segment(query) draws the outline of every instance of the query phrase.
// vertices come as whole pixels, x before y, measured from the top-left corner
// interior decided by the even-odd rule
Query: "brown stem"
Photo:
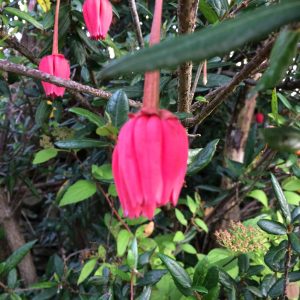
[[[97,187],[101,192],[105,198],[109,205],[112,210],[113,214],[114,213],[118,220],[125,228],[129,233],[132,233],[129,227],[123,220],[116,209],[115,208],[112,201],[111,200],[108,196],[107,194],[99,183],[97,183]]]
[[[139,46],[142,48],[144,48],[144,42],[142,34],[142,32],[140,24],[139,16],[138,14],[135,0],[129,0],[129,6],[130,8],[133,21],[136,33]]]
[[[14,218],[12,210],[8,202],[8,200],[3,190],[0,190],[0,223],[3,227],[6,235],[6,239],[11,250],[13,252],[25,244],[25,241],[18,223],[16,219]],[[18,267],[21,277],[24,282],[26,286],[36,282],[37,278],[36,270],[33,261],[32,257],[30,253],[28,253],[19,264]]]
[[[292,253],[292,249],[290,240],[288,237],[288,242],[286,256],[285,262],[284,275],[284,293],[285,299],[289,299],[287,297],[287,290],[289,282],[289,279],[288,274],[291,262]]]
[[[62,86],[71,90],[79,92],[88,94],[94,96],[103,98],[108,100],[112,95],[111,93],[85,85],[76,82],[71,80],[66,80],[40,71],[35,69],[31,69],[19,64],[15,64],[6,60],[0,60],[0,70],[2,70],[13,73],[26,76],[32,78],[47,82],[54,83],[55,85]],[[135,107],[141,107],[140,103],[133,100],[129,100],[130,106]]]
[[[179,67],[178,74],[178,111],[183,112],[190,112],[191,104],[192,99],[190,97],[191,93],[192,77],[192,72],[193,66],[192,62],[185,62]],[[195,28],[195,25],[198,8],[198,4],[199,0],[178,0],[178,10],[179,32],[181,34],[185,34],[193,32]]]
[[[160,71],[152,71],[150,72],[146,72],[145,76],[144,91],[143,108],[149,111],[157,111],[159,107],[159,94],[160,88],[159,84],[160,80]],[[154,15],[151,29],[150,38],[150,46],[151,46],[160,42],[160,38],[161,24],[162,14],[163,0],[156,0],[155,5]]]
[[[274,41],[273,37],[263,48],[259,50],[252,60],[246,65],[244,67],[240,72],[235,75],[230,83],[223,87],[217,89],[207,95],[206,98],[209,102],[197,115],[191,118],[186,119],[184,122],[187,127],[191,127],[201,123],[220,105],[226,100],[229,95],[236,87],[253,73],[258,67],[268,56],[272,48]],[[201,107],[201,103],[195,103],[192,108],[193,111]]]
[[[131,272],[130,287],[130,300],[134,300],[134,280],[135,274],[133,269]]]
[[[55,17],[54,26],[53,43],[52,54],[58,54],[58,32],[59,14],[60,0],[57,0],[56,5]]]

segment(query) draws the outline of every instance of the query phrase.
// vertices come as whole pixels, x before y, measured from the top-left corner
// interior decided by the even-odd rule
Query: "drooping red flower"
[[[112,15],[113,15],[111,3],[107,0],[85,0],[83,7],[83,14],[86,26],[90,34],[91,38],[96,40],[101,39],[105,39],[111,23],[112,21]]]
[[[140,112],[130,115],[130,119],[122,128],[119,134],[118,141],[113,153],[113,159],[112,166],[116,187],[125,216],[132,218],[143,216],[152,219],[156,208],[169,203],[176,205],[183,184],[187,167],[188,149],[188,140],[186,131],[175,115],[168,111],[159,109],[159,81],[160,75],[159,71],[152,71],[145,74],[143,107]],[[155,9],[150,38],[150,44],[158,43],[160,39],[160,33],[162,9],[162,0],[156,0]]]
[[[142,215],[150,219],[153,218],[155,209],[169,202],[175,206],[177,202],[183,184],[187,166],[188,150],[188,140],[186,131],[177,118],[171,112],[164,110],[160,110],[157,114],[153,114],[142,111],[136,114],[130,116],[131,118],[122,128],[120,132],[117,145],[114,150],[113,157],[113,172],[118,193],[124,214],[130,218],[134,218]]]
[[[39,65],[39,70],[46,73],[65,79],[69,79],[70,77],[70,68],[69,63],[62,54],[51,54],[53,55],[49,55],[42,58]],[[52,99],[63,96],[65,89],[64,87],[60,87],[48,82],[42,82],[43,87],[47,96],[52,98]]]
[[[59,77],[63,79],[70,79],[70,66],[68,60],[65,59],[64,55],[58,53],[58,26],[59,14],[60,0],[57,0],[56,5],[54,28],[53,40],[52,55],[48,55],[42,58],[39,64],[39,70],[46,73]],[[63,96],[65,89],[64,87],[59,87],[54,84],[42,81],[43,87],[47,96],[52,98],[52,99]]]
[[[264,121],[264,114],[260,113],[256,113],[255,117],[256,121],[258,124],[262,124]]]

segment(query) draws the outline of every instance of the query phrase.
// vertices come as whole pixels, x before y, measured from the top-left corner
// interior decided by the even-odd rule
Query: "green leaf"
[[[207,166],[212,159],[215,153],[217,145],[219,141],[218,139],[212,141],[208,144],[206,146],[204,149],[201,149],[192,162],[188,167],[187,175],[193,175],[195,174]]]
[[[118,233],[117,240],[117,255],[120,257],[122,257],[125,253],[128,246],[131,238],[132,236],[127,230],[123,229]]]
[[[293,108],[292,104],[290,103],[284,95],[278,92],[277,91],[277,95],[280,100],[284,106],[290,110],[294,109]]]
[[[177,219],[182,225],[187,226],[188,223],[182,212],[176,208],[175,209],[175,214]]]
[[[199,218],[195,218],[194,222],[195,222],[198,227],[202,229],[207,233],[209,230],[205,222]]]
[[[43,163],[57,156],[58,152],[58,150],[54,148],[47,148],[49,149],[44,149],[37,152],[35,155],[33,162],[33,164],[38,164]]]
[[[275,150],[294,153],[300,149],[300,130],[291,127],[283,126],[284,127],[274,128],[267,128],[263,130],[264,139],[269,146],[271,148]]]
[[[220,287],[217,285],[210,289],[209,290],[207,295],[204,295],[203,300],[218,300],[220,299],[219,295],[220,291]]]
[[[137,300],[150,300],[151,294],[151,287],[145,287],[143,290],[142,294],[139,296]]]
[[[194,287],[193,285],[193,290],[199,292],[201,294],[208,294],[208,291],[205,287],[201,286],[196,286]]]
[[[67,191],[64,194],[62,199],[61,200],[59,205],[62,206],[77,203],[86,199],[90,197],[96,193],[96,187],[95,183],[92,182],[87,180],[78,180],[77,182],[72,185],[68,187]]]
[[[278,246],[274,246],[272,245],[269,250],[266,254],[264,258],[264,260],[266,264],[269,268],[275,272],[283,272],[285,267],[285,256],[288,242],[286,241],[288,240],[283,240]]]
[[[77,285],[81,284],[87,277],[91,274],[95,267],[97,262],[97,258],[95,258],[90,260],[84,265],[84,266],[81,271],[80,275],[77,282]]]
[[[268,220],[262,219],[264,220],[259,220],[257,224],[263,230],[268,233],[276,235],[283,235],[287,234],[287,230],[284,225],[280,223],[275,221]]]
[[[5,9],[4,7],[4,12],[5,12],[11,15],[16,16],[30,23],[37,28],[41,30],[45,29],[44,28],[42,24],[37,21],[27,13],[16,8],[10,7],[6,7]]]
[[[286,219],[286,222],[289,223],[291,222],[291,215],[289,207],[287,201],[281,188],[279,183],[274,175],[271,172],[271,180],[273,188],[274,191],[277,199],[280,205],[282,212]]]
[[[185,236],[183,232],[179,231],[177,231],[173,239],[173,243],[174,241],[175,243],[183,241],[185,238]]]
[[[282,182],[282,188],[287,191],[300,191],[300,179],[296,177],[293,176],[286,179]]]
[[[4,268],[0,268],[1,272],[0,271],[0,275],[8,274],[11,270],[17,267],[17,266],[22,260],[29,252],[32,248],[36,242],[36,240],[34,240],[23,245],[16,250],[8,257],[4,263]]]
[[[194,274],[193,277],[193,286],[202,286],[206,277],[209,265],[209,263],[207,258],[206,255],[203,259],[198,262],[195,268]]]
[[[112,120],[112,124],[116,127],[120,128],[128,119],[129,108],[129,104],[128,99],[126,95],[122,90],[118,90],[112,95],[107,104],[106,110],[111,117]]]
[[[188,296],[192,294],[192,282],[189,276],[186,272],[176,261],[169,257],[163,254],[158,254],[159,257],[162,261],[170,273],[178,289],[183,295]]]
[[[275,87],[272,92],[271,104],[271,108],[272,114],[274,118],[276,123],[278,124],[278,116],[279,118],[278,109],[278,100],[277,95]]]
[[[152,47],[141,50],[109,63],[102,71],[100,76],[105,77],[113,76],[131,72],[143,72],[163,68],[174,67],[186,61],[202,61],[217,56],[221,56],[230,51],[242,46],[251,41],[256,41],[266,36],[273,31],[286,24],[299,20],[300,16],[300,2],[297,0],[285,1],[279,4],[252,10],[241,15],[231,20],[227,20],[214,26],[206,28],[192,34],[180,36],[175,38],[164,41]]]
[[[166,270],[152,270],[150,271],[149,271],[141,278],[137,281],[137,286],[147,286],[156,284],[168,271]]]
[[[300,240],[297,234],[293,232],[289,235],[289,237],[291,244],[292,247],[294,251],[296,251],[299,255],[300,253]]]
[[[218,15],[217,14],[214,10],[209,3],[206,2],[206,0],[200,0],[199,3],[199,9],[201,12],[205,17],[208,21],[209,23],[213,24],[219,21]]]
[[[111,164],[104,164],[100,166],[92,165],[92,173],[95,178],[101,181],[110,182],[112,182],[113,181],[112,166]]]
[[[250,264],[248,263],[250,262],[249,257],[247,254],[242,254],[238,256],[238,263],[239,271],[239,275],[242,276],[247,273]]]
[[[52,108],[53,107],[46,102],[48,101],[42,100],[39,104],[36,110],[35,115],[35,120],[36,124],[40,127],[42,126],[49,121],[49,118]]]
[[[69,111],[74,113],[87,119],[91,122],[100,127],[105,125],[105,123],[104,119],[100,116],[96,114],[91,112],[88,110],[81,108],[76,107],[74,108],[69,109]]]
[[[247,194],[248,197],[251,197],[257,200],[263,204],[264,206],[264,207],[268,208],[268,200],[267,196],[263,190],[254,190]]]
[[[137,239],[138,238],[134,237],[132,242],[131,245],[131,249],[133,256],[134,261],[133,268],[136,269],[137,269],[139,255],[138,257],[138,248]]]
[[[194,214],[196,213],[197,209],[197,205],[193,199],[189,196],[187,196],[187,204],[189,208],[190,211]]]
[[[259,81],[256,90],[260,90],[274,87],[281,82],[281,81],[286,75],[286,71],[292,62],[293,58],[295,57],[297,46],[297,42],[299,39],[300,35],[299,31],[283,30],[278,37],[275,43],[271,53],[269,66]],[[274,110],[276,113],[275,118],[277,122],[276,114],[278,117],[278,107],[274,106]],[[272,104],[272,114],[273,112],[273,102]],[[273,101],[273,93],[272,95],[272,103]],[[277,96],[276,101],[277,103]]]
[[[69,140],[58,141],[54,144],[58,147],[64,149],[76,149],[95,148],[101,148],[109,146],[109,143],[92,139],[71,139]]]
[[[284,191],[284,194],[287,200],[288,204],[294,205],[298,206],[300,202],[300,195],[294,192],[288,191]]]
[[[197,250],[191,245],[186,243],[187,244],[182,244],[181,247],[184,252],[191,254],[197,254]]]
[[[45,289],[56,287],[57,287],[57,283],[55,282],[46,281],[42,281],[42,282],[35,283],[29,286],[29,288],[30,290]]]

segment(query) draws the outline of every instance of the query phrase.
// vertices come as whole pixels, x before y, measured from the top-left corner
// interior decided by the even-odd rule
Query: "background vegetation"
[[[153,299],[298,299],[300,275],[300,242],[299,235],[300,213],[300,172],[298,155],[300,147],[299,96],[300,81],[299,60],[300,1],[238,0],[165,1],[163,15],[163,41],[157,46],[147,49],[154,2],[138,0],[136,4],[143,38],[136,35],[138,22],[133,22],[134,1],[113,0],[114,18],[108,37],[103,41],[92,41],[87,36],[83,20],[81,0],[62,1],[59,26],[59,49],[71,63],[72,81],[66,81],[34,71],[41,57],[51,52],[55,3],[41,0],[24,1],[1,1],[0,22],[0,225],[0,299]],[[188,130],[190,142],[189,165],[185,183],[177,208],[169,206],[158,209],[154,219],[128,220],[122,216],[111,170],[111,155],[120,128],[128,118],[128,112],[137,110],[142,98],[143,72],[157,68],[161,69],[161,106],[176,113]],[[67,87],[64,98],[52,100],[45,98],[40,78]],[[207,84],[201,75],[207,65]]]

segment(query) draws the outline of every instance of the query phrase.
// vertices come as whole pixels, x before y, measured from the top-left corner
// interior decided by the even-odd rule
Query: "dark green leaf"
[[[220,299],[219,295],[220,291],[220,289],[219,285],[214,286],[213,288],[209,289],[208,294],[203,296],[203,300],[218,300]]]
[[[273,284],[268,293],[269,296],[273,298],[277,298],[277,297],[285,295],[284,294],[284,278],[280,278]]]
[[[264,297],[266,297],[270,289],[274,284],[276,281],[276,277],[273,275],[268,274],[268,275],[265,276],[262,281],[261,286],[261,290]]]
[[[271,180],[273,188],[274,191],[277,199],[280,205],[280,207],[285,218],[286,218],[286,222],[289,223],[291,222],[291,215],[289,207],[287,201],[279,183],[274,175],[271,172]]]
[[[151,287],[145,287],[142,293],[138,298],[137,300],[150,300],[151,294]]]
[[[297,234],[293,232],[289,235],[289,237],[291,244],[292,247],[294,251],[296,251],[299,255],[300,253],[300,240]]]
[[[179,290],[183,295],[188,296],[192,294],[192,282],[189,276],[186,272],[176,261],[169,257],[163,254],[158,254],[159,257],[167,268],[171,275],[174,281],[174,282]]]
[[[208,292],[208,291],[205,287],[201,286],[193,286],[193,290],[199,292],[201,294],[207,294]]]
[[[35,240],[25,244],[19,248],[10,255],[6,260],[4,266],[4,268],[1,268],[1,275],[9,273],[12,269],[16,268],[17,266],[22,260],[29,252],[32,248],[36,242],[36,240]]]
[[[120,128],[128,119],[129,105],[128,99],[126,95],[122,90],[118,90],[112,95],[107,104],[106,110],[109,114],[110,115],[112,120],[112,124],[116,127]]]
[[[215,153],[217,145],[219,141],[220,140],[216,139],[207,144],[205,148],[200,151],[196,156],[192,162],[188,167],[187,175],[193,175],[201,170],[207,166],[212,159]]]
[[[295,223],[298,221],[299,223],[300,221],[300,208],[299,206],[297,207],[293,210],[291,216],[292,214],[292,222]]]
[[[150,261],[150,259],[154,252],[156,248],[151,249],[153,250],[147,251],[145,252],[140,255],[138,260],[138,264],[141,266],[143,266],[149,263]]]
[[[216,56],[220,56],[245,44],[251,41],[258,40],[281,26],[291,22],[298,21],[300,17],[300,2],[297,0],[283,1],[281,4],[255,9],[231,20],[225,21],[215,26],[204,29],[189,35],[182,36],[162,42],[150,48],[139,51],[112,62],[105,67],[102,72],[102,77],[107,77],[130,72],[142,72],[161,68],[174,67],[186,61],[202,61]]]
[[[242,276],[247,273],[247,272],[249,268],[249,256],[246,254],[242,254],[238,256],[239,275]]]
[[[255,266],[250,266],[247,272],[247,275],[248,277],[255,276],[261,273],[262,271],[262,269],[263,271],[265,267],[262,265],[253,265]]]
[[[36,20],[36,19],[32,17],[27,13],[16,8],[10,7],[6,7],[5,9],[4,7],[4,12],[8,13],[11,15],[16,16],[22,19],[27,21],[37,28],[42,30],[44,29],[42,24],[37,21]]]
[[[69,111],[74,113],[87,119],[91,122],[100,127],[105,125],[105,123],[104,119],[100,116],[94,113],[89,111],[89,110],[77,107],[75,107],[70,109],[69,110]]]
[[[35,121],[37,125],[41,127],[43,124],[48,122],[50,114],[52,109],[51,105],[50,105],[46,102],[48,101],[42,100],[39,104],[36,110],[35,117]]]
[[[271,53],[269,66],[259,81],[257,86],[257,90],[260,90],[275,87],[286,75],[286,71],[294,58],[296,53],[297,46],[297,42],[299,39],[300,35],[299,31],[283,30],[280,34],[275,43]],[[273,108],[272,111],[273,114]]]
[[[205,277],[206,277],[209,265],[209,263],[207,257],[205,256],[202,260],[198,262],[195,268],[195,269],[193,277],[193,287],[196,286],[202,286],[204,282]]]
[[[287,247],[287,240],[283,240],[278,246],[272,246],[266,254],[264,258],[265,262],[270,269],[276,272],[281,272],[284,270],[285,258],[286,251]]]
[[[168,271],[166,270],[153,270],[149,271],[141,278],[137,281],[137,286],[144,286],[153,285],[157,283]]]
[[[267,128],[263,130],[263,134],[266,142],[269,146],[271,148],[275,150],[286,152],[294,153],[300,149],[300,131],[297,129],[290,127],[281,127],[277,128]]]
[[[220,281],[226,288],[234,290],[236,286],[236,282],[234,280],[229,274],[222,270],[219,270]]]
[[[107,147],[109,144],[106,142],[85,138],[87,139],[76,139],[59,141],[55,142],[55,145],[60,148],[67,149],[76,149],[95,148],[100,148]]]
[[[219,268],[215,266],[211,266],[208,271],[203,284],[209,291],[215,287],[218,286],[219,279],[220,275],[219,272]]]
[[[280,223],[275,221],[268,220],[262,219],[264,220],[259,220],[257,224],[263,230],[268,233],[276,235],[283,235],[287,233],[287,230],[284,225]]]

